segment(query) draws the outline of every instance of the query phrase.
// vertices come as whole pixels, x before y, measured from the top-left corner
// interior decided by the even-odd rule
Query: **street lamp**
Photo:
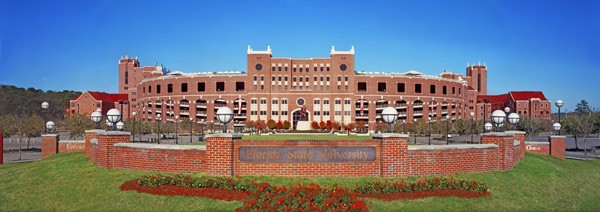
[[[513,129],[517,130],[516,129],[516,126],[517,124],[520,120],[520,118],[518,114],[516,113],[510,113],[507,118],[509,123],[513,125]]]
[[[158,133],[157,143],[160,144],[160,130],[161,114],[157,114],[156,117],[159,119],[155,121],[157,121],[157,132],[158,130],[157,135]]]
[[[417,141],[417,134],[416,133],[417,129],[416,131],[417,125],[417,119],[415,118],[413,119],[414,123],[413,121],[414,125],[415,133],[414,141],[415,145]]]
[[[44,123],[46,123],[47,119],[47,111],[49,108],[49,103],[47,102],[43,102],[41,105],[44,118]],[[45,129],[45,135],[47,132],[47,130],[45,126],[44,131]]]
[[[492,124],[488,122],[489,123],[485,123],[484,125],[484,129],[487,133],[488,132],[492,130]]]
[[[47,133],[51,132],[49,133],[51,133],[55,127],[55,123],[52,121],[48,121],[46,124]]]
[[[447,115],[445,116],[447,124],[446,129],[446,134],[447,146],[449,143],[449,124],[450,118],[449,120],[449,115]]]
[[[554,123],[552,126],[553,130],[554,130],[558,133],[559,133],[561,128],[561,124],[559,123]]]
[[[192,143],[193,131],[193,119],[194,118],[190,117],[190,143]]]
[[[135,118],[137,114],[134,110],[131,114],[133,119],[132,133],[133,137],[133,144],[135,141],[135,129],[136,127]]]
[[[179,117],[177,114],[175,117],[175,132],[176,144],[178,144],[178,131],[177,133],[178,129],[178,125]]]
[[[117,123],[116,122],[116,127],[119,131],[123,130],[124,126],[124,123],[120,121]]]
[[[504,121],[506,117],[506,114],[501,110],[496,110],[492,113],[491,117],[492,121],[495,125],[496,127],[496,131],[499,132],[500,130],[501,125]]]
[[[113,130],[115,130],[116,124],[117,122],[121,121],[121,112],[117,109],[113,109],[115,108],[111,109],[107,112],[107,120],[113,124]]]
[[[561,115],[560,109],[563,105],[564,104],[562,100],[557,100],[555,104],[558,108],[558,122],[560,126],[560,122],[562,121],[560,121]],[[560,135],[561,134],[560,129],[560,128],[559,126],[558,135]]]
[[[428,135],[428,145],[431,145],[431,119],[433,118],[429,117],[428,118],[428,132],[429,130]]]
[[[96,129],[99,129],[99,123],[101,122],[102,118],[102,113],[99,111],[98,110],[94,111],[91,115],[91,119],[96,125]]]
[[[217,115],[217,119],[222,123],[223,123],[223,133],[227,133],[227,123],[229,123],[233,118],[233,112],[230,108],[226,107],[222,107],[218,109],[216,115]]]
[[[381,114],[383,121],[387,123],[388,125],[388,132],[389,132],[393,131],[391,129],[392,124],[396,121],[398,117],[398,113],[396,109],[392,107],[388,107],[384,108]]]
[[[474,117],[475,113],[474,112],[470,112],[469,114],[472,120],[471,125],[471,144],[475,143],[474,142]]]

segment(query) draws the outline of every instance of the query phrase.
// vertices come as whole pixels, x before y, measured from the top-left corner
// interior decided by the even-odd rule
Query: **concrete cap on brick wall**
[[[376,134],[372,135],[372,138],[378,138],[376,139],[387,138],[407,138],[410,136],[406,134],[392,133],[382,133],[380,134]]]
[[[566,136],[565,136],[551,135],[553,136],[549,136],[549,138],[554,139],[560,138],[565,139],[566,139]]]
[[[77,140],[73,140],[75,141],[59,141],[59,143],[72,143],[79,144],[83,144],[86,142],[82,140],[81,141]]]
[[[486,133],[483,133],[480,135],[485,136],[490,136],[507,137],[512,137],[513,135],[514,134],[503,132],[490,132]]]
[[[105,132],[105,130],[97,129],[93,129],[91,130],[85,130],[85,133],[89,133],[96,132],[96,133]]]
[[[132,143],[118,143],[113,146],[118,147],[137,148],[146,149],[159,149],[178,150],[206,150],[206,146],[202,145],[181,145],[161,144],[152,144]]]
[[[514,134],[525,134],[527,133],[523,131],[519,131],[514,130],[510,131],[505,131],[505,133]]]
[[[118,136],[131,135],[131,133],[130,132],[114,131],[106,131],[104,132],[98,132],[99,135],[113,135]]]
[[[95,139],[91,139],[90,142],[92,144],[98,144],[98,139],[94,138]]]
[[[408,146],[408,150],[441,150],[460,149],[481,149],[494,148],[498,148],[498,145],[494,144],[453,144],[451,145],[417,145],[413,146],[413,145]]]
[[[237,139],[242,138],[243,134],[239,134],[223,133],[217,133],[213,134],[207,134],[206,137],[209,138],[235,138]]]
[[[547,145],[550,143],[548,142],[542,142],[532,141],[528,141],[524,143],[527,145]]]
[[[56,134],[43,134],[42,137],[55,137],[58,135]]]

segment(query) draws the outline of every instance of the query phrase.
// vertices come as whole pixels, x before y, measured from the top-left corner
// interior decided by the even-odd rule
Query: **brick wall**
[[[58,153],[58,144],[59,138],[57,134],[44,134],[46,135],[42,135],[42,159],[44,159],[48,157]]]
[[[207,171],[210,175],[221,176],[231,176],[234,174],[233,170],[233,166],[234,148],[233,144],[235,140],[241,139],[241,135],[235,134],[213,134],[211,135],[207,135],[206,148],[206,159]]]
[[[525,151],[530,153],[546,155],[549,155],[550,149],[550,147],[549,142],[525,142]]]
[[[154,171],[163,172],[206,172],[206,162],[205,157],[206,148],[202,146],[165,145],[130,143],[117,143],[115,147],[113,168],[117,168]]]
[[[499,159],[499,168],[503,171],[512,169],[516,162],[513,154],[517,154],[514,147],[514,139],[512,134],[507,133],[495,132],[490,133],[486,133],[482,134],[481,143],[484,144],[494,144],[498,145]]]
[[[130,133],[127,132],[111,131],[104,132],[98,133],[98,147],[96,151],[96,155],[97,165],[102,167],[111,168],[113,164],[114,145],[118,143],[128,143],[130,140]]]
[[[525,145],[525,135],[526,133],[522,131],[507,131],[507,133],[513,134],[513,136],[514,140],[519,141],[519,152],[520,160],[522,160],[524,159]]]
[[[477,173],[482,172],[495,171],[500,169],[499,162],[499,155],[498,146],[494,144],[472,144],[468,145],[444,145],[422,146],[409,146],[408,153],[407,167],[409,176],[423,176],[443,174],[470,173]]]
[[[249,146],[272,147],[294,147],[298,148],[309,147],[375,147],[376,152],[379,152],[379,142],[374,140],[364,140],[360,141],[354,140],[270,140],[263,141],[259,140],[236,140],[234,143],[234,175],[265,175],[288,176],[320,177],[329,176],[345,176],[349,177],[368,176],[380,176],[380,158],[376,158],[375,161],[357,162],[244,162],[239,160],[240,148]],[[207,150],[211,149],[207,143]]]
[[[97,165],[98,146],[98,139],[96,138],[90,140],[90,145],[89,150],[90,148],[90,153],[89,157],[91,162]]]
[[[106,131],[102,130],[86,130],[85,133],[85,157],[90,157],[90,140],[98,137],[98,133],[102,133]]]
[[[84,152],[85,150],[85,141],[59,141],[59,153],[68,152]]]
[[[381,134],[373,136],[375,141],[376,140],[380,142],[380,171],[382,177],[404,177],[408,175],[408,151],[407,142],[408,136],[404,134]]]
[[[563,136],[549,136],[550,150],[550,155],[561,159],[565,159],[566,155],[565,154],[566,149],[565,138],[567,137]]]

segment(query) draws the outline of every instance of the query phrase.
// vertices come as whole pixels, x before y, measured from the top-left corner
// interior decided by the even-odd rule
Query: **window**
[[[277,99],[273,99],[272,102],[272,104],[278,104],[278,100]]]
[[[323,67],[320,67],[320,71],[323,72],[324,71]]]
[[[348,81],[348,79],[349,81],[348,76],[343,77],[345,78],[345,81]]]
[[[421,84],[415,84],[415,93],[422,93]]]
[[[288,111],[281,111],[281,115],[283,116],[287,116],[288,115]]]
[[[302,82],[303,82],[303,78],[301,77],[299,77],[299,81]]]
[[[330,115],[330,111],[323,111],[323,115],[325,116],[329,116]]]
[[[253,77],[254,81],[257,81],[257,76],[256,75]]]
[[[286,73],[288,71],[288,67],[286,65],[285,69]]]
[[[328,99],[324,99],[326,100],[323,100],[323,104],[329,104],[329,100]]]
[[[294,66],[293,71],[294,72],[296,72],[296,68]]]
[[[345,101],[344,99],[344,104],[348,105],[351,104],[351,100],[347,99]]]
[[[251,99],[251,104],[257,104],[257,99]]]
[[[320,78],[320,81],[324,81],[324,77],[322,75]]]
[[[320,100],[316,99],[314,100],[314,104],[320,104]]]
[[[288,77],[286,75],[284,78],[284,81],[288,81]]]
[[[143,88],[143,93],[147,92],[146,91],[146,88],[144,86]]]
[[[162,93],[161,92],[161,85],[157,85],[156,92],[158,94]]]
[[[361,92],[366,92],[367,90],[367,83],[365,82],[358,82],[358,91]]]
[[[293,77],[293,80],[291,81],[296,82],[296,77]]]
[[[188,83],[181,83],[181,92],[188,92]]]
[[[330,71],[330,67],[328,67],[326,69],[328,73]]]
[[[168,89],[167,87],[168,90],[167,91],[168,93],[172,93],[173,91],[173,84],[168,84]]]
[[[148,93],[151,93],[152,91],[151,87],[152,88],[153,87],[149,86],[148,87]]]
[[[245,89],[245,82],[236,82],[236,91],[244,91]]]
[[[447,86],[443,86],[442,89],[443,87],[442,91],[443,95],[446,95],[447,93]]]
[[[335,111],[334,115],[337,116],[341,116],[341,111]]]
[[[397,92],[402,93],[406,92],[405,91],[405,83],[397,83]]]
[[[260,111],[260,115],[267,115],[267,111]]]
[[[434,85],[430,85],[430,92],[431,94],[435,94],[436,92],[436,86]]]
[[[282,99],[281,102],[281,104],[287,104],[287,99]]]
[[[275,66],[273,66],[272,69],[273,73],[275,70]]]
[[[314,72],[317,72],[317,67],[314,67]]]
[[[264,81],[264,75],[261,75],[261,81]]]
[[[266,104],[267,103],[266,99],[261,99],[260,102],[260,104]]]
[[[378,91],[381,92],[386,92],[386,83],[384,82],[379,82],[378,85]]]
[[[223,82],[216,82],[216,91],[224,91],[225,89],[225,83]]]
[[[452,93],[454,96],[455,92],[455,87],[452,87]]]
[[[278,114],[278,111],[272,111],[272,115],[275,116],[279,115]]]
[[[282,69],[280,65],[278,68],[278,71],[282,71]]]
[[[320,111],[314,111],[314,115],[320,115]]]
[[[299,72],[302,72],[303,70],[303,68],[301,66],[299,69]]]
[[[256,111],[251,111],[251,115],[257,115],[259,113]]]
[[[309,77],[306,77],[305,80],[307,82],[309,82]]]
[[[351,112],[349,111],[344,111],[344,115],[349,116],[351,115]]]
[[[272,76],[272,81],[276,81],[276,77],[274,76]]]
[[[341,76],[338,75],[337,80],[340,81],[341,81]]]
[[[278,81],[282,81],[282,77],[280,75],[278,78]]]
[[[330,81],[330,77],[328,75],[326,78],[327,83],[328,82]]]
[[[340,99],[336,99],[335,101],[334,99],[334,102],[336,105],[340,105],[341,104],[341,100]]]

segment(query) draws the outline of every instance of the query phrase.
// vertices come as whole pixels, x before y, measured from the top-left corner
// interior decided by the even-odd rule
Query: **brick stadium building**
[[[549,118],[550,104],[541,92],[513,92],[495,97],[487,95],[487,65],[467,65],[465,75],[445,71],[438,76],[427,75],[414,71],[399,73],[356,72],[354,62],[354,46],[348,51],[337,51],[333,46],[329,58],[284,58],[273,57],[269,46],[266,51],[257,51],[247,47],[247,72],[215,72],[193,73],[170,72],[162,66],[141,66],[137,58],[124,57],[119,60],[119,93],[128,94],[128,107],[133,107],[130,111],[137,111],[138,117],[144,120],[174,121],[176,117],[183,119],[192,119],[198,122],[214,122],[218,124],[215,113],[220,107],[227,106],[234,110],[234,126],[238,129],[244,128],[246,120],[261,120],[290,121],[295,128],[296,121],[333,121],[346,124],[363,120],[371,126],[382,119],[380,115],[383,108],[390,106],[397,109],[400,122],[410,123],[416,120],[439,120],[449,116],[452,120],[470,117],[470,112],[475,112],[477,120],[483,118],[485,106],[488,121],[491,109],[499,109],[507,106],[527,114],[541,113],[540,118]]]

